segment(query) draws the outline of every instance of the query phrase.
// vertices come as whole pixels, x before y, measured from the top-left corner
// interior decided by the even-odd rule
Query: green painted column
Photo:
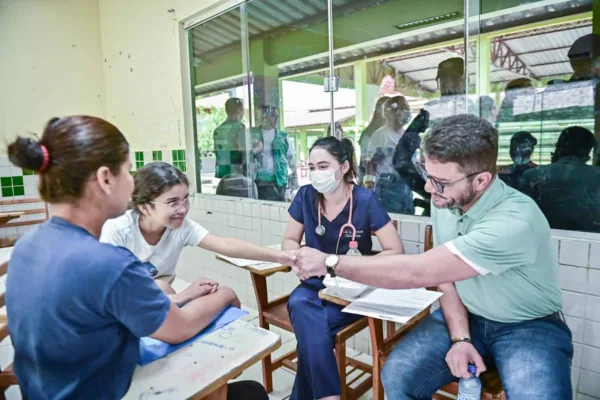
[[[367,60],[362,60],[357,62],[353,65],[354,71],[354,81],[356,112],[356,117],[355,121],[356,125],[361,126],[368,122],[370,110],[369,109],[367,87]]]
[[[263,105],[280,106],[280,92],[279,71],[277,65],[269,65],[267,62],[267,51],[264,40],[255,40],[250,43],[250,70],[252,74],[253,82],[253,106],[255,114],[255,126],[260,123],[259,119],[258,106]]]
[[[491,94],[491,69],[492,65],[491,54],[492,48],[491,43],[491,39],[489,36],[481,35],[476,40],[476,44],[478,59],[476,62],[476,90],[478,96],[487,95]]]

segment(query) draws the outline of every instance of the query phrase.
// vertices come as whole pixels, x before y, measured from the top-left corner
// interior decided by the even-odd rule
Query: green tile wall
[[[30,170],[26,169],[22,169],[23,173],[23,177],[24,176],[36,175],[37,173],[37,172]]]
[[[162,151],[160,150],[158,151],[152,151],[152,157],[153,161],[162,161]]]
[[[174,166],[179,169],[183,172],[186,172],[186,159],[185,150],[179,149],[177,150],[172,150],[172,156],[173,160],[172,161]]]
[[[135,152],[135,157],[136,169],[142,168],[144,165],[144,153],[142,152]]]
[[[23,196],[25,193],[24,189],[23,176],[14,176],[12,177],[0,177],[0,182],[2,194],[2,197]]]

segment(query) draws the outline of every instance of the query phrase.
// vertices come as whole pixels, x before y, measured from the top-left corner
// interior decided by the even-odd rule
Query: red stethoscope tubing
[[[349,196],[350,204],[349,217],[348,222],[341,227],[338,239],[341,239],[343,234],[344,229],[349,228],[351,229],[353,233],[352,237],[352,241],[355,241],[356,237],[356,229],[352,223],[353,209],[353,187],[351,187],[350,192],[350,198]],[[321,207],[318,207],[318,226],[322,226],[321,221]]]

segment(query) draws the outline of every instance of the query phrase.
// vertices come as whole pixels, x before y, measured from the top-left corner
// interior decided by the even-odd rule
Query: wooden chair
[[[5,391],[11,386],[19,384],[13,370],[12,363],[3,370],[0,370],[0,400],[5,400]],[[0,342],[4,340],[9,335],[7,318],[5,314],[0,316]],[[8,266],[8,260],[0,265],[0,282],[4,283],[4,278],[7,272]],[[5,291],[0,296],[0,308],[5,307]]]
[[[495,400],[506,400],[506,396],[503,390],[500,378],[497,372],[492,370],[484,372],[480,377],[482,384],[482,391],[481,395],[482,399]],[[427,225],[425,231],[424,246],[424,250],[427,251],[433,248],[433,230],[431,225]],[[440,389],[440,391],[456,396],[458,393],[458,382],[453,382]],[[434,400],[450,400],[454,398],[438,392],[433,397]],[[428,288],[431,290],[437,290],[437,288]]]
[[[31,205],[31,208],[26,209],[19,211],[14,211],[0,212],[0,228],[6,228],[26,226],[41,224],[46,221],[49,217],[48,205],[40,198],[35,198],[31,199],[26,199],[4,200],[0,201],[0,208],[4,206],[24,205],[25,204]],[[0,238],[0,247],[9,247],[14,246],[14,244],[18,238],[18,236],[11,236],[13,237]],[[21,220],[21,217],[31,215],[44,215],[44,216],[31,221]]]
[[[361,318],[335,335],[334,342],[334,349],[342,384],[341,400],[356,400],[370,389],[372,384],[371,379],[365,379],[354,388],[350,387],[366,375],[371,375],[372,370],[371,366],[358,360],[346,356],[346,341],[368,326],[367,318]],[[250,271],[258,306],[258,315],[260,327],[267,329],[272,325],[290,332],[294,332],[287,309],[289,294],[268,302],[267,282],[265,278],[279,272],[291,272],[291,267],[282,266],[264,271],[246,268]],[[275,370],[284,367],[297,373],[297,365],[294,360],[298,357],[295,349],[273,360],[270,355],[262,360],[263,381],[267,392],[273,392],[273,374]],[[352,367],[350,373],[359,372],[351,381],[347,382],[346,366]]]
[[[368,379],[368,375],[373,376],[375,368],[365,363],[347,356],[346,351],[346,341],[370,325],[369,319],[365,317],[356,321],[335,335],[334,342],[334,350],[337,361],[340,378],[342,385],[341,400],[356,400],[369,390],[373,383],[373,379]],[[283,296],[272,301],[268,302],[267,277],[279,272],[290,272],[292,267],[282,266],[268,270],[258,270],[251,267],[245,268],[250,272],[257,301],[260,328],[269,329],[270,324],[290,332],[294,332],[287,309],[287,303],[290,295]],[[276,369],[284,367],[297,373],[297,364],[293,361],[297,358],[296,350],[292,350],[273,361],[270,355],[263,359],[262,364],[264,385],[268,393],[273,390],[273,381],[272,374]],[[374,329],[379,328],[378,322],[373,322]],[[397,341],[404,334],[399,331]],[[393,225],[397,228],[397,221],[392,221]],[[350,365],[350,372],[345,368]],[[353,377],[348,381],[349,374]],[[357,383],[356,388],[351,386]],[[377,352],[380,347],[376,347]],[[362,382],[358,383],[362,378]]]

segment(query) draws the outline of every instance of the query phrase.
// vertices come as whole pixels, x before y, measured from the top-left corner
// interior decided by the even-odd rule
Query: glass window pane
[[[553,229],[600,232],[600,168],[594,160],[594,149],[597,139],[594,119],[596,78],[593,71],[592,1],[562,2],[529,2],[526,6],[500,7],[490,0],[483,0],[480,21],[481,35],[473,39],[474,46],[479,45],[479,53],[474,52],[473,65],[476,65],[476,75],[481,77],[477,94],[487,100],[488,108],[479,108],[480,115],[488,117],[496,124],[500,135],[498,166],[499,176],[504,182],[530,196],[539,205]]]
[[[254,158],[254,177],[259,199],[273,201],[290,201],[300,185],[308,184],[308,151],[313,140],[324,135],[331,117],[330,96],[324,92],[322,71],[328,67],[327,0],[298,1],[253,0],[246,3],[248,20],[249,44],[249,71],[252,81],[250,96],[252,107],[251,139]]]
[[[335,95],[335,118],[343,127],[345,136],[354,140],[359,167],[359,183],[374,191],[388,212],[406,214],[429,215],[430,196],[424,189],[425,183],[412,164],[412,158],[427,127],[444,117],[466,112],[464,82],[464,1],[432,1],[408,4],[403,0],[391,0],[382,2],[348,1],[334,1],[334,38],[336,73],[340,78],[340,92]]]
[[[247,140],[249,133],[250,115],[248,111],[250,106],[248,76],[244,61],[246,53],[244,39],[245,20],[241,7],[236,7],[191,29],[190,38],[192,42],[196,117],[196,133],[199,161],[199,185],[202,193],[252,198],[256,198],[256,189],[251,178],[251,167],[252,157]],[[174,151],[174,161],[185,168],[185,160],[176,159],[186,156]]]

